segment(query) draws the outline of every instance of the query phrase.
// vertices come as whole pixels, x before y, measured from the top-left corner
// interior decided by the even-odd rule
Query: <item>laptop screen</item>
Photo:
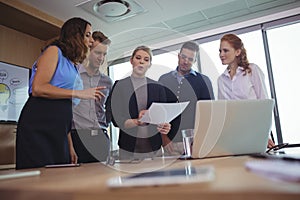
[[[194,158],[200,158],[222,156],[258,153],[264,152],[266,149],[272,121],[272,113],[274,106],[274,99],[266,99],[264,100],[201,100],[197,102],[195,118],[195,131],[192,156]]]

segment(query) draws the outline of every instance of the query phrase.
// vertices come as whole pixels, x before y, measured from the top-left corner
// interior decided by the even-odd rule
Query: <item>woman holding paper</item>
[[[143,46],[139,46],[134,50],[130,60],[133,69],[131,76],[125,78],[115,82],[111,93],[107,101],[107,119],[111,118],[114,125],[120,128],[120,131],[118,144],[120,148],[120,159],[153,157],[160,154],[161,146],[163,145],[162,141],[162,137],[166,137],[172,126],[168,123],[161,122],[163,123],[157,125],[146,123],[139,121],[153,102],[166,102],[166,95],[163,87],[157,82],[145,76],[146,72],[150,68],[152,59],[152,53],[149,47]]]

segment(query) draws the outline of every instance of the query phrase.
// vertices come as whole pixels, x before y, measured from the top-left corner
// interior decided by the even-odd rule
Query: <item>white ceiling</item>
[[[101,0],[91,0],[21,0],[21,1],[63,21],[75,16],[84,18],[91,22],[94,30],[100,30],[108,36],[112,40],[112,44],[110,48],[110,57],[114,59],[118,57],[122,57],[128,51],[130,51],[138,45],[144,44],[150,46],[180,37],[188,37],[188,35],[194,34],[205,31],[240,22],[296,8],[300,8],[300,0],[134,0],[143,7],[146,11],[135,16],[119,21],[115,21],[109,23],[83,9],[78,5],[86,3],[97,2]]]

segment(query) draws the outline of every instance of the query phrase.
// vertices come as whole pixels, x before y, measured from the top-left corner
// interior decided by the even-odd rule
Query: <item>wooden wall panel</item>
[[[45,41],[35,38],[31,36],[14,30],[1,25],[0,26],[0,60],[6,62],[30,68],[36,59],[37,59],[41,52],[41,50],[45,45]]]
[[[0,165],[14,164],[15,162],[15,147],[16,129],[16,125],[10,124],[0,124]]]

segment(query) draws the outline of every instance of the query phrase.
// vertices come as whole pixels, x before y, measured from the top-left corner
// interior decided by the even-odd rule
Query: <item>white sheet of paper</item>
[[[152,103],[150,107],[140,120],[142,122],[153,124],[157,124],[166,123],[171,121],[175,118],[180,114],[182,113],[189,103],[189,100],[188,102],[176,103]]]
[[[300,163],[295,161],[290,161],[271,159],[269,160],[251,160],[246,162],[245,165],[246,168],[255,173],[270,179],[276,180],[280,180],[296,182],[300,182]]]

